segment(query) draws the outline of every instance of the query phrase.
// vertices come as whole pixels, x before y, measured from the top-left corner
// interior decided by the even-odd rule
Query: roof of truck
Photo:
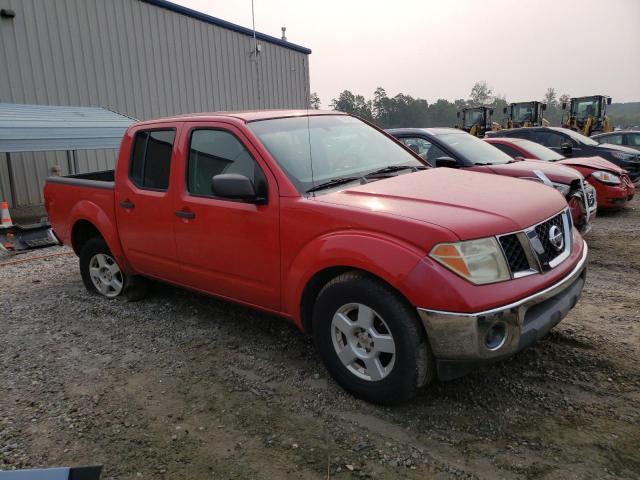
[[[299,109],[295,110],[256,110],[234,111],[206,112],[194,113],[179,115],[171,117],[142,121],[138,124],[144,124],[168,121],[187,121],[192,120],[196,121],[220,119],[222,117],[238,119],[245,122],[249,122],[263,120],[279,118],[284,118],[300,116],[335,115],[346,115],[345,113],[336,111],[305,109]]]

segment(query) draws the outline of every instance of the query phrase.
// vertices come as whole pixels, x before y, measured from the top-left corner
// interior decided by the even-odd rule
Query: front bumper
[[[459,313],[418,308],[418,312],[427,333],[433,353],[438,363],[438,377],[443,380],[451,379],[464,375],[481,363],[493,361],[510,356],[536,342],[564,318],[575,305],[583,289],[586,275],[587,246],[585,242],[582,256],[579,262],[570,273],[559,281],[539,292],[511,304],[476,313]],[[488,333],[492,340],[487,343]],[[505,332],[500,340],[500,332]]]

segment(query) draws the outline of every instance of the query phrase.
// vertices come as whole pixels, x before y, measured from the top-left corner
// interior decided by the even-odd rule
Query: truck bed
[[[47,178],[46,183],[57,183],[69,185],[89,187],[108,189],[113,189],[114,183],[114,170],[106,170],[102,171],[63,176],[56,176]]]
[[[54,233],[63,244],[71,245],[72,228],[75,222],[80,219],[90,221],[95,221],[94,217],[100,217],[102,222],[97,224],[111,223],[112,227],[111,235],[115,233],[114,189],[114,170],[103,171],[64,176],[50,177],[46,180],[44,190],[45,203],[51,223],[54,227]]]

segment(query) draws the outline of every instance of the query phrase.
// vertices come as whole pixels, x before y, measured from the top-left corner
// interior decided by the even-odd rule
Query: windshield
[[[568,135],[574,140],[579,143],[591,146],[595,146],[599,144],[592,139],[577,132],[569,129],[563,128],[553,128],[553,129],[561,132]]]
[[[483,125],[483,111],[465,111],[464,126],[472,126],[476,124]]]
[[[437,135],[437,138],[444,143],[458,156],[462,157],[470,164],[504,164],[513,161],[512,158],[495,147],[484,141],[472,135],[461,133],[452,133],[450,134],[443,134]]]
[[[571,112],[572,115],[580,119],[584,119],[590,116],[600,117],[600,103],[599,99],[595,98],[591,98],[589,99],[577,99],[573,102]]]
[[[517,144],[525,150],[532,154],[536,157],[541,160],[548,161],[555,161],[560,160],[566,158],[561,155],[553,150],[535,142],[527,140],[518,140]]]
[[[342,115],[323,115],[264,120],[247,123],[248,127],[256,135],[301,194],[316,185],[338,178],[347,177],[360,177],[381,168],[403,165],[421,167],[425,165],[388,137],[365,123],[353,117]]]
[[[522,105],[514,105],[512,110],[513,116],[513,121],[515,122],[522,123],[527,121],[532,122],[534,121],[534,108],[533,104],[526,104]]]

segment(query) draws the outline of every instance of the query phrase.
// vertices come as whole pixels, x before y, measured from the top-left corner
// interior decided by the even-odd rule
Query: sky
[[[310,48],[310,90],[319,93],[324,109],[344,89],[372,98],[375,88],[382,86],[389,96],[403,93],[428,100],[467,98],[475,81],[486,81],[495,94],[504,95],[510,101],[540,100],[548,87],[554,87],[559,95],[565,93],[575,96],[602,94],[611,96],[614,102],[640,101],[640,0],[394,0],[254,0],[256,30],[280,38],[282,26],[286,26],[288,41]],[[187,7],[251,28],[251,0],[172,0]]]

